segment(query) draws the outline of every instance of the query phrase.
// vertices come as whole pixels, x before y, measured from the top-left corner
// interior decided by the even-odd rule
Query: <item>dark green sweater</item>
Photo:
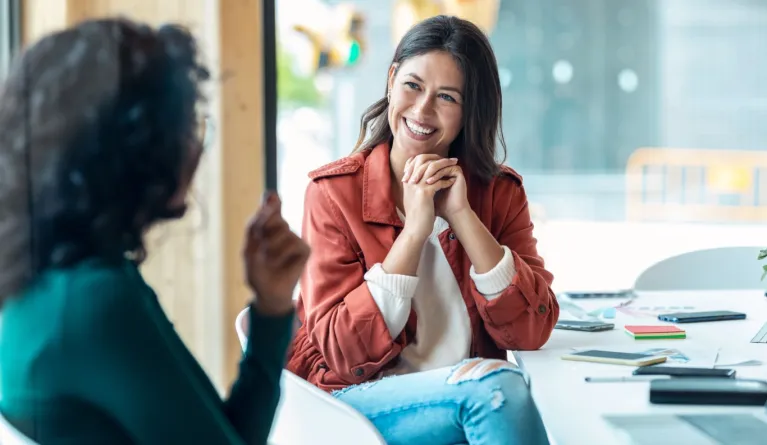
[[[136,267],[127,262],[120,266],[109,266],[98,260],[89,260],[71,269],[49,271],[39,278],[21,297],[8,300],[4,306],[0,331],[0,409],[5,417],[21,431],[42,444],[100,445],[143,444],[265,444],[279,397],[279,379],[291,335],[293,315],[276,318],[260,316],[252,309],[250,341],[240,363],[240,373],[228,400],[222,401],[206,374],[182,342],[164,313],[154,293],[143,280]]]

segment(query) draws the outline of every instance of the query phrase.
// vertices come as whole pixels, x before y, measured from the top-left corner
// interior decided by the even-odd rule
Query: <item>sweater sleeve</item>
[[[502,245],[504,255],[497,265],[489,271],[483,274],[477,274],[473,265],[470,267],[470,275],[479,293],[483,295],[488,301],[500,297],[512,282],[516,272],[513,261],[514,261],[512,253],[508,246]]]
[[[280,317],[265,317],[251,310],[251,339],[240,363],[239,375],[227,400],[222,401],[209,379],[178,336],[149,288],[139,279],[135,282],[117,274],[103,274],[71,284],[70,294],[81,296],[67,306],[64,324],[67,333],[65,349],[69,355],[71,386],[76,389],[76,396],[101,409],[121,425],[137,444],[183,443],[250,444],[266,444],[279,397],[279,379],[292,329],[292,314]]]
[[[418,282],[417,277],[387,273],[380,263],[376,263],[364,276],[372,297],[383,316],[392,338],[396,338],[403,330],[408,320],[411,311],[412,301]]]

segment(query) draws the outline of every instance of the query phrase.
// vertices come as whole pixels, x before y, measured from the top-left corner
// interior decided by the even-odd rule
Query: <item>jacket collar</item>
[[[384,224],[403,228],[403,223],[397,213],[392,191],[392,179],[390,161],[390,151],[388,143],[382,143],[372,149],[365,160],[363,183],[363,218],[364,222]]]

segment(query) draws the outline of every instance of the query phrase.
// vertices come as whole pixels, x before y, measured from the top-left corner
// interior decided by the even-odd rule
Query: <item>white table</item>
[[[517,362],[530,374],[532,392],[545,423],[557,445],[624,444],[602,415],[609,414],[688,413],[741,412],[764,413],[765,407],[746,407],[655,405],[649,403],[649,382],[587,383],[583,379],[588,376],[629,376],[634,368],[623,366],[561,360],[561,356],[575,348],[589,348],[631,352],[639,348],[674,348],[682,351],[707,350],[714,354],[720,349],[719,363],[729,363],[734,356],[767,361],[767,344],[751,344],[750,340],[767,320],[767,301],[762,290],[748,291],[682,292],[665,292],[643,293],[629,307],[654,306],[695,306],[695,311],[716,310],[733,310],[747,313],[747,320],[686,324],[680,326],[688,332],[685,340],[635,340],[622,330],[625,324],[663,324],[654,317],[638,318],[617,312],[614,330],[595,333],[555,330],[547,344],[539,351],[514,352]],[[767,365],[736,367],[737,377],[767,379]],[[592,300],[577,303],[586,310],[618,303],[618,301]],[[560,318],[569,318],[565,312]]]

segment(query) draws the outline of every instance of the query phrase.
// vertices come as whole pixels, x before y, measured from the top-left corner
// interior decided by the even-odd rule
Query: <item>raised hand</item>
[[[292,294],[302,273],[310,253],[309,247],[300,237],[293,233],[281,214],[281,202],[276,193],[270,192],[265,195],[264,204],[248,223],[243,252],[243,257],[248,286],[254,291],[254,303],[257,310],[265,315],[283,315],[293,310]]]

